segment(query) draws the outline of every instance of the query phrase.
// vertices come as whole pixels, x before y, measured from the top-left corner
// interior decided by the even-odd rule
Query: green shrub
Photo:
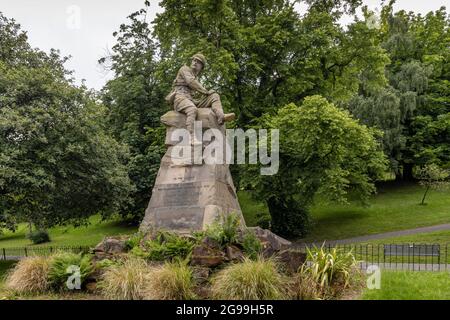
[[[130,258],[119,262],[106,268],[98,284],[98,287],[105,298],[115,300],[140,300],[144,298],[144,294],[150,270],[145,260],[137,258]]]
[[[307,248],[307,263],[303,265],[300,271],[304,277],[310,277],[317,285],[323,296],[330,295],[336,295],[337,291],[341,291],[349,286],[351,278],[357,262],[352,252],[344,252],[334,248],[328,251],[323,246],[320,248],[315,247],[311,249]]]
[[[60,252],[55,254],[50,257],[50,266],[48,276],[49,281],[51,285],[54,289],[67,289],[66,283],[68,279],[72,274],[70,270],[71,266],[77,266],[80,270],[80,276],[81,284],[83,285],[85,281],[94,270],[94,267],[91,261],[91,256],[66,252]]]
[[[156,261],[161,261],[177,259],[186,259],[191,253],[195,244],[195,241],[178,235],[177,234],[164,231],[159,231],[155,239],[146,241],[144,247],[134,247],[130,252],[132,255],[143,258]]]
[[[140,232],[138,232],[132,235],[126,240],[125,245],[128,250],[130,250],[134,248],[139,246],[143,238],[143,234]]]
[[[173,262],[171,263],[166,263],[162,266],[152,268],[146,286],[144,296],[145,299],[158,300],[186,300],[196,298],[193,290],[194,286],[192,271],[185,263],[177,262]]]
[[[95,268],[98,269],[105,269],[112,266],[117,264],[117,262],[109,259],[104,259],[95,263]]]
[[[6,280],[6,287],[19,293],[42,293],[49,289],[48,277],[49,267],[49,260],[45,257],[30,257],[21,259],[9,273]]]
[[[40,244],[48,242],[50,242],[50,237],[47,231],[43,230],[36,230],[27,234],[26,237],[34,244]]]
[[[272,221],[270,214],[265,212],[258,212],[255,217],[256,217],[256,225],[264,229],[270,229],[271,225],[271,219]]]
[[[260,241],[256,236],[254,232],[250,231],[246,231],[243,237],[243,239],[241,245],[242,245],[244,252],[250,259],[255,260],[257,259],[260,254],[262,250],[262,245]]]
[[[218,272],[216,276],[212,279],[212,285],[211,289],[212,297],[216,299],[231,300],[260,300],[283,299],[285,296],[285,282],[282,275],[279,272],[275,261],[269,260],[259,259],[255,262],[247,258],[241,263],[233,264]]]
[[[229,245],[237,243],[239,231],[241,228],[241,220],[238,215],[233,213],[234,214],[223,215],[219,216],[207,229],[205,233],[207,237],[208,237],[216,241],[223,246]]]

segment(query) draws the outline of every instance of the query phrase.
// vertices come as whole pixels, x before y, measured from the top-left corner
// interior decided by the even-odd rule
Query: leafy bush
[[[254,232],[250,231],[246,231],[243,237],[243,239],[241,245],[242,245],[244,252],[250,259],[255,260],[256,260],[261,252],[262,248],[262,245],[260,241],[256,236]]]
[[[143,300],[146,283],[149,277],[149,268],[145,260],[137,258],[130,258],[110,266],[106,268],[99,281],[98,286],[105,298],[116,300]]]
[[[109,259],[104,259],[95,263],[95,268],[98,269],[105,269],[112,266],[117,264],[117,262]]]
[[[220,215],[206,230],[206,236],[218,242],[221,246],[230,245],[236,243],[238,238],[238,234],[241,227],[241,221],[240,217],[236,214]]]
[[[195,241],[178,235],[177,234],[164,231],[159,231],[154,240],[146,241],[143,248],[136,246],[129,252],[136,256],[156,261],[162,261],[175,259],[186,259],[191,253],[195,244]]]
[[[128,250],[130,250],[140,245],[140,243],[142,240],[144,235],[140,232],[138,232],[132,235],[126,240],[125,245],[126,246]]]
[[[271,219],[272,221],[270,214],[265,212],[258,212],[256,215],[256,225],[264,229],[270,229],[271,227]]]
[[[347,288],[350,283],[352,273],[355,269],[357,262],[352,252],[343,252],[334,247],[328,251],[323,246],[320,248],[315,247],[311,249],[307,248],[307,260],[309,263],[303,265],[300,272],[305,277],[310,277],[317,285],[323,296],[330,295],[336,295],[339,290]]]
[[[50,242],[50,237],[47,231],[43,230],[36,230],[27,234],[26,237],[34,244],[40,244],[48,242]]]
[[[40,293],[48,290],[49,284],[47,279],[49,270],[49,260],[45,257],[29,257],[20,260],[10,272],[7,277],[6,282],[6,287],[20,293]]]
[[[241,263],[231,265],[222,270],[213,278],[211,292],[214,299],[235,300],[259,300],[282,299],[285,295],[284,286],[285,288],[285,282],[282,275],[279,272],[276,263],[272,260],[267,260],[259,259],[255,262],[247,258]]]
[[[49,281],[52,287],[56,289],[67,289],[66,283],[71,274],[70,267],[75,266],[80,269],[80,278],[82,285],[85,281],[94,270],[94,267],[91,261],[91,256],[66,252],[60,252],[55,254],[50,257],[50,266],[48,276]]]
[[[194,283],[191,269],[186,264],[178,262],[174,262],[170,263],[167,263],[162,266],[152,268],[147,283],[144,295],[145,299],[160,300],[186,300],[195,298],[195,295],[193,291]]]

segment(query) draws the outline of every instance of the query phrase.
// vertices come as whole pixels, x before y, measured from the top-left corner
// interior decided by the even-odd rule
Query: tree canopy
[[[85,222],[89,216],[100,213],[105,217],[112,215],[128,200],[128,194],[132,188],[123,163],[127,156],[127,148],[111,138],[106,131],[104,118],[105,108],[97,102],[96,96],[85,89],[74,85],[63,65],[66,59],[60,57],[58,51],[53,51],[48,55],[29,46],[26,35],[14,21],[0,15],[0,199],[0,226],[14,230],[18,222],[26,221],[40,228],[69,223],[78,224]]]

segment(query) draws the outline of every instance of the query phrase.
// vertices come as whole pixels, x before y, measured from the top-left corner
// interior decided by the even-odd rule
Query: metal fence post
[[[3,260],[7,261],[6,260],[6,252],[5,248],[2,249],[3,255]]]

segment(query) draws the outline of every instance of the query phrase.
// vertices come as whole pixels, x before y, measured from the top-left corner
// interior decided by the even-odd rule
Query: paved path
[[[332,245],[349,244],[353,244],[359,242],[364,242],[372,240],[377,240],[408,235],[447,230],[450,230],[450,223],[448,224],[443,224],[426,227],[422,227],[418,228],[402,230],[377,234],[369,235],[337,240],[324,240],[313,243],[320,245],[325,241],[327,245],[328,244]],[[300,241],[294,244],[297,245],[301,245],[305,243],[304,241]]]

